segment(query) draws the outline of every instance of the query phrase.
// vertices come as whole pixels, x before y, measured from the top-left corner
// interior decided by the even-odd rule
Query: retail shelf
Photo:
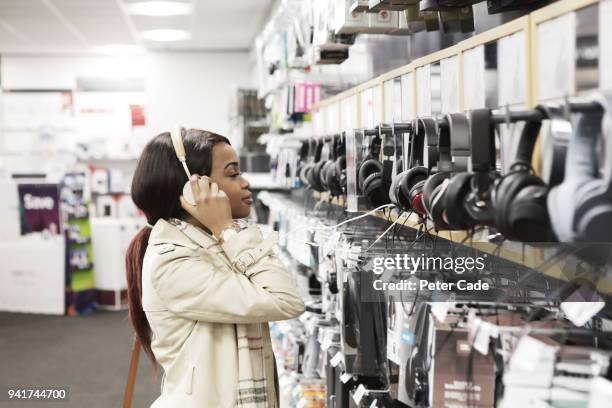
[[[557,263],[548,265],[548,261],[558,249],[566,249],[571,252],[571,245],[559,243],[552,243],[539,245],[535,243],[527,243],[512,241],[493,242],[488,239],[490,234],[487,229],[470,239],[468,231],[434,231],[432,222],[426,221],[425,229],[429,235],[459,244],[515,263],[537,271],[545,276],[563,281],[570,282],[578,280],[591,283],[599,293],[612,296],[612,276],[602,276],[601,272],[594,267],[577,270],[570,268],[565,269]],[[402,218],[401,226],[413,229],[419,229],[424,225],[418,217],[411,215],[405,222]],[[373,216],[393,222],[397,221],[401,214],[396,211],[389,212],[376,211]],[[322,201],[327,201],[343,207],[343,197],[330,198],[328,193],[315,193],[315,197]],[[546,269],[541,268],[546,265]]]

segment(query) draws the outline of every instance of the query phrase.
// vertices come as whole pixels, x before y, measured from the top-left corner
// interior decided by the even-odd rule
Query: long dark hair
[[[131,185],[131,197],[138,208],[143,211],[149,224],[154,225],[159,219],[180,218],[187,214],[181,207],[179,198],[187,177],[175,154],[170,136],[168,132],[157,135],[145,146],[138,162]],[[135,235],[126,252],[126,271],[128,287],[128,296],[129,318],[137,336],[144,350],[153,363],[154,371],[157,372],[157,363],[151,348],[151,328],[142,307],[142,265],[152,228],[145,227]],[[192,173],[209,176],[212,168],[212,147],[218,143],[230,143],[226,137],[213,133],[196,129],[190,129],[183,132],[183,142],[185,149],[188,168]]]

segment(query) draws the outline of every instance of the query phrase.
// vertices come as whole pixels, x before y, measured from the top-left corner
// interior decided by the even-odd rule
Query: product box
[[[63,315],[65,310],[65,265],[66,251],[65,238],[60,235],[49,235],[41,233],[30,233],[16,240],[0,241],[0,293],[0,311],[35,313]]]
[[[430,404],[432,408],[463,407],[494,407],[495,392],[495,363],[491,353],[484,355],[477,351],[472,349],[468,343],[468,329],[450,326],[457,319],[453,316],[449,316],[445,322],[441,323],[434,319],[433,344],[432,348],[435,352],[432,361],[432,368],[429,373],[430,386],[429,391]]]
[[[398,11],[393,11],[383,10],[376,13],[367,13],[368,19],[368,28],[367,32],[374,34],[387,34],[392,32],[397,29],[398,25]]]
[[[110,218],[91,218],[91,229],[94,257],[96,261],[95,288],[97,288],[100,307],[110,309],[120,309],[127,306],[127,283],[125,273],[125,257],[127,249],[132,239],[143,226],[145,222],[143,219],[119,218]]]
[[[361,11],[349,11],[354,0],[333,0],[335,1],[333,30],[337,34],[349,34],[363,32],[367,31],[369,27],[369,22],[368,13]]]

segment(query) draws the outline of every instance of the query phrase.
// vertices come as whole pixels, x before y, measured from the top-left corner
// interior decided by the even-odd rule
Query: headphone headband
[[[602,130],[602,136],[604,140],[605,166],[604,164],[603,176],[608,194],[612,194],[612,93],[610,92],[596,94],[594,100],[603,107],[604,113],[601,124]]]
[[[184,128],[178,125],[176,125],[170,133],[172,142],[176,155],[178,159],[182,164],[188,179],[191,179],[191,174],[187,166],[186,161],[186,153],[184,147],[182,135],[183,135]]]
[[[435,166],[439,158],[438,143],[438,136],[436,128],[436,121],[432,118],[417,118],[414,128],[416,128],[415,137],[420,138],[421,142],[420,143],[425,145],[422,158],[423,162],[423,166],[427,167],[430,171]]]
[[[450,152],[453,159],[453,171],[456,172],[467,170],[468,160],[471,154],[469,122],[466,113],[448,113],[446,117],[449,129],[450,145]]]
[[[597,138],[601,137],[603,113],[603,109],[586,112],[581,112],[578,116],[574,133],[570,141],[570,146],[566,163],[565,172],[568,177],[585,176],[592,178],[597,177],[599,171],[596,150],[596,146]]]
[[[494,169],[495,161],[494,127],[491,121],[491,113],[490,109],[475,109],[470,112],[470,119],[469,123],[470,127],[471,151],[471,167],[470,171],[475,172],[488,172]]]
[[[527,121],[524,126],[521,133],[514,165],[521,164],[529,166],[531,165],[531,158],[535,144],[542,125],[541,119],[536,121]],[[541,112],[543,116],[547,115],[541,106],[537,106],[535,109]]]

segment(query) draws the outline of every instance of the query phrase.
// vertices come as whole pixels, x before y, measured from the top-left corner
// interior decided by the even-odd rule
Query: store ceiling
[[[103,45],[114,44],[138,45],[146,49],[160,51],[198,51],[227,50],[236,51],[249,49],[269,14],[274,0],[172,0],[193,4],[192,14],[168,17],[153,17],[127,14],[126,5],[143,0],[0,0],[0,54],[44,54],[98,52]],[[152,29],[182,29],[190,32],[192,38],[175,42],[157,42],[141,39],[141,32]]]

